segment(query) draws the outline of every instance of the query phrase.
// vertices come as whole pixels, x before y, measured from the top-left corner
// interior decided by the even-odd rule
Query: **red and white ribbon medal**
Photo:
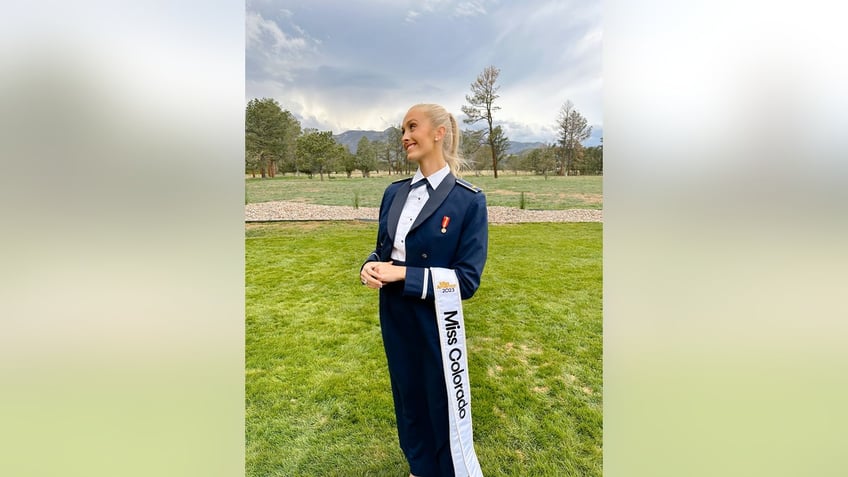
[[[441,233],[444,234],[447,232],[447,226],[449,225],[450,221],[450,217],[448,216],[443,216],[442,222],[441,225]]]

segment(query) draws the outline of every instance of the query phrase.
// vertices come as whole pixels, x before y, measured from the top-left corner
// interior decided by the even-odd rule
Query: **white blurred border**
[[[244,8],[243,2],[99,2],[18,2],[6,10],[0,23],[0,147],[4,163],[0,189],[2,215],[0,285],[0,368],[5,390],[0,399],[3,425],[0,475],[237,475],[243,472],[243,333],[244,303],[243,215]]]
[[[832,2],[610,2],[604,3],[605,122],[605,343],[605,475],[827,475],[842,467],[838,450],[846,415],[834,406],[848,397],[845,344],[848,310],[844,300],[846,260],[846,136],[844,132],[848,70],[840,17]]]

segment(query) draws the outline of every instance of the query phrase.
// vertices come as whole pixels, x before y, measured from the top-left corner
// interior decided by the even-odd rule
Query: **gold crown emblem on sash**
[[[437,284],[436,289],[452,288],[456,287],[456,284],[453,284],[446,281],[441,281]]]

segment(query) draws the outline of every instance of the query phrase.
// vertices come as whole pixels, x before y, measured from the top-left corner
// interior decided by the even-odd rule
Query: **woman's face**
[[[402,145],[407,154],[408,161],[418,162],[422,159],[434,153],[440,145],[436,140],[437,136],[441,141],[440,131],[434,130],[431,121],[423,111],[419,108],[413,108],[408,111],[401,126],[402,136]]]

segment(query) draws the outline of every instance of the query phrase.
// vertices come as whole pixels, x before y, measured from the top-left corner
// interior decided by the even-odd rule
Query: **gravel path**
[[[357,210],[350,206],[331,206],[283,201],[255,203],[245,205],[245,220],[249,222],[260,221],[306,220],[378,220],[378,208],[361,207]],[[587,209],[552,210],[523,210],[511,207],[495,206],[488,206],[489,223],[550,222],[603,222],[603,215],[601,210]]]

